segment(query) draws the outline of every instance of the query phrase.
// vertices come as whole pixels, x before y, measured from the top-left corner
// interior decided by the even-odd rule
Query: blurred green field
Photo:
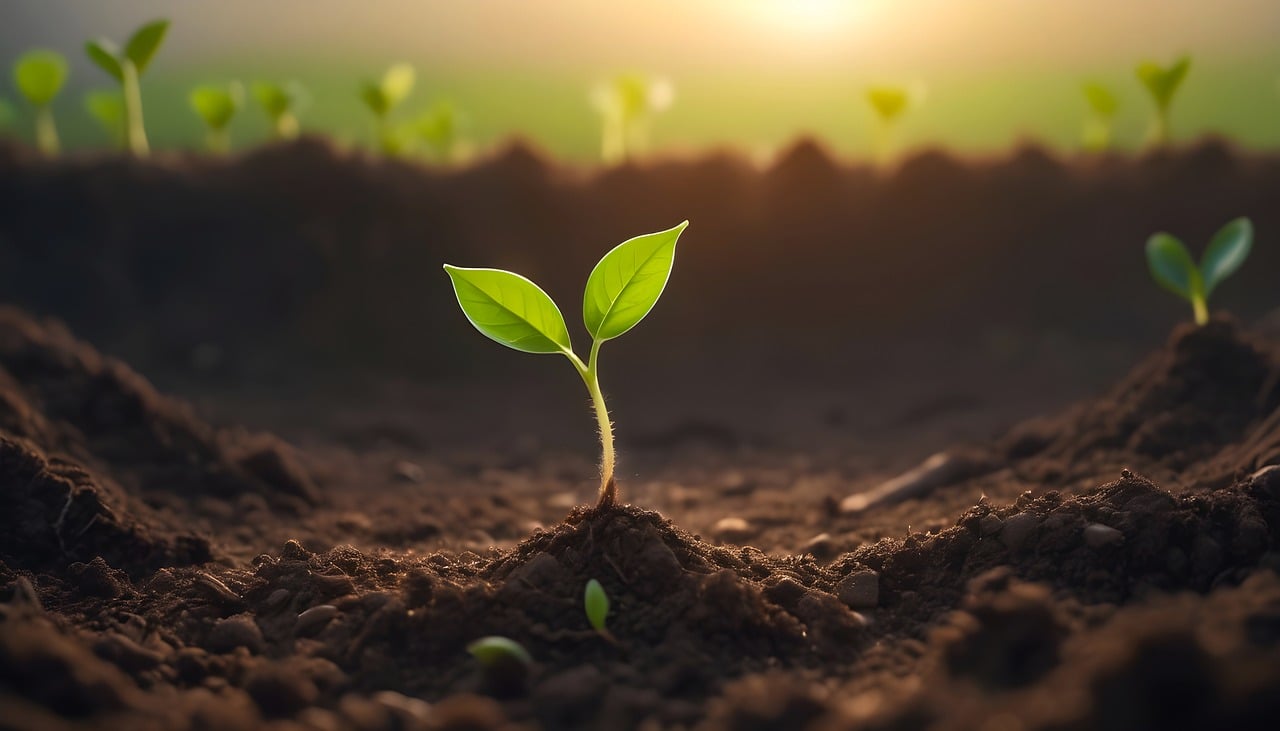
[[[862,91],[877,79],[850,73],[762,74],[694,73],[673,77],[677,102],[654,124],[653,150],[680,153],[727,146],[763,160],[799,135],[814,134],[843,155],[859,159],[870,155],[873,125]],[[1091,71],[1027,70],[1017,68],[999,72],[962,72],[918,78],[929,90],[923,106],[908,113],[899,135],[902,149],[938,144],[961,152],[991,152],[1023,140],[1036,140],[1062,150],[1079,149],[1086,108],[1080,87],[1084,80],[1104,81],[1122,100],[1115,131],[1117,147],[1133,150],[1144,144],[1151,105],[1129,68],[1098,68]],[[577,73],[457,70],[419,67],[415,92],[398,112],[406,120],[438,99],[452,99],[468,115],[468,139],[479,152],[515,135],[523,138],[567,161],[588,162],[599,158],[599,123],[586,98],[594,79]],[[205,133],[187,101],[187,91],[198,83],[297,79],[308,88],[312,101],[300,114],[304,130],[324,132],[343,143],[368,144],[373,124],[356,95],[360,81],[382,73],[378,63],[309,63],[264,60],[205,64],[176,68],[160,64],[142,81],[148,129],[156,149],[199,149]],[[1216,65],[1212,58],[1198,58],[1173,108],[1175,139],[1220,132],[1248,148],[1280,148],[1280,52],[1265,57]],[[54,107],[65,147],[72,149],[104,147],[108,139],[84,111],[83,94],[89,89],[110,88],[104,73],[76,64],[70,84]],[[267,138],[266,116],[249,101],[231,128],[233,146],[243,149]],[[30,140],[31,115],[21,104],[15,132]],[[16,94],[7,83],[1,95],[16,103]]]

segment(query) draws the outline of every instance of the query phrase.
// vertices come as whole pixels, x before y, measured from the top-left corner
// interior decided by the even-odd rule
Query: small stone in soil
[[[746,520],[738,517],[725,517],[718,521],[712,528],[712,534],[719,538],[727,540],[739,540],[750,535],[751,531],[751,526]]]
[[[1123,543],[1124,539],[1123,533],[1115,528],[1098,523],[1094,523],[1086,526],[1083,531],[1083,536],[1086,544],[1090,547],[1096,549]]]
[[[1037,529],[1039,525],[1039,518],[1029,513],[1018,513],[1005,520],[1000,533],[1000,539],[1005,546],[1012,550],[1020,549]]]
[[[213,652],[222,653],[230,652],[239,647],[243,647],[255,654],[260,654],[264,646],[264,640],[260,629],[251,617],[241,615],[220,620],[214,626],[205,643],[206,648]]]
[[[296,634],[309,634],[317,632],[329,623],[340,612],[335,606],[326,604],[312,607],[304,611],[298,615],[295,628]]]
[[[837,597],[848,606],[856,609],[877,607],[879,597],[879,574],[872,570],[865,570],[856,572],[841,580],[837,586]]]

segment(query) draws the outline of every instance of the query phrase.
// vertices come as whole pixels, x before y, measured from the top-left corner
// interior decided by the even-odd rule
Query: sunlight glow
[[[875,0],[753,0],[747,4],[759,21],[776,29],[807,34],[817,34],[838,32],[865,18]]]

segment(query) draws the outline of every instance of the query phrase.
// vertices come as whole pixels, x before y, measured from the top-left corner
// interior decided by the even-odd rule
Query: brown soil
[[[1221,210],[1262,200],[1212,196],[1202,207],[1176,204],[1199,186],[1280,188],[1280,165],[1209,144],[1177,156],[1071,165],[1036,152],[978,165],[926,153],[886,178],[839,166],[808,145],[762,175],[730,157],[566,179],[519,150],[486,166],[442,176],[346,156],[310,142],[233,161],[43,163],[10,151],[0,185],[0,255],[31,266],[17,299],[58,313],[140,362],[196,405],[163,395],[134,370],[75,338],[57,321],[0,309],[0,729],[809,729],[1087,729],[1272,728],[1280,714],[1280,347],[1276,329],[1219,316],[1205,327],[1182,326],[1143,356],[1151,332],[1118,341],[1089,330],[1115,312],[1114,336],[1181,313],[1180,304],[1099,265],[1119,240],[1086,236],[1106,222],[1130,240],[1160,226],[1207,234]],[[645,331],[676,330],[670,348],[639,334],[619,342],[606,363],[622,452],[621,507],[585,509],[594,482],[590,426],[571,372],[559,363],[486,351],[491,365],[464,377],[404,378],[405,369],[452,370],[444,353],[469,347],[452,308],[429,311],[444,290],[407,294],[446,252],[521,269],[516,222],[538,219],[530,238],[625,235],[640,218],[619,202],[632,196],[672,213],[683,196],[709,220],[706,230],[749,245],[730,258],[721,244],[689,242],[690,271]],[[991,248],[922,262],[898,323],[867,334],[841,319],[895,290],[871,287],[805,325],[839,334],[816,343],[786,329],[795,312],[718,322],[715,301],[775,306],[811,286],[762,243],[785,232],[814,249],[790,251],[832,279],[861,261],[896,287],[946,230],[991,234]],[[486,634],[517,639],[534,662],[485,672],[464,648]],[[297,360],[313,353],[365,353],[406,365],[376,378]],[[836,253],[832,241],[846,215],[860,232],[891,232],[906,248]],[[410,210],[475,247],[410,249]],[[53,218],[47,251],[34,248],[37,219],[69,198],[106,227]],[[607,638],[588,627],[581,593],[594,577],[612,599]],[[1089,270],[1098,288],[1068,307],[1031,294]],[[1245,275],[1231,282],[1250,321],[1274,292]],[[528,210],[497,218],[478,204],[496,188]],[[1012,244],[1035,224],[1049,236],[1037,259]],[[93,310],[104,290],[67,294],[92,280],[121,299],[119,312]],[[284,170],[309,186],[273,220],[266,209],[288,199]],[[1025,214],[1011,223],[974,213],[994,199]],[[249,260],[241,300],[214,288]],[[327,236],[336,247],[322,277],[309,258]],[[176,230],[191,232],[192,252],[165,252]],[[886,496],[858,510],[840,507],[854,494]],[[209,237],[249,231],[212,256]],[[1256,268],[1274,270],[1274,247],[1258,246]],[[230,207],[247,185],[264,207]],[[584,252],[566,253],[565,293]],[[884,484],[934,452],[912,479]],[[983,323],[959,335],[940,334],[956,322]],[[938,213],[935,220],[912,215],[905,200]],[[566,217],[569,210],[598,211],[589,223]],[[103,245],[95,268],[77,260]],[[279,233],[281,249],[252,248]]]

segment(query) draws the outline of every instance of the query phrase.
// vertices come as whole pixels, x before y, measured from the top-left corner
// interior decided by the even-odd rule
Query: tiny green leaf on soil
[[[23,55],[16,63],[14,69],[14,81],[16,86],[29,103],[37,107],[44,107],[51,103],[65,85],[69,70],[66,58],[57,52],[46,50],[34,50]]]
[[[203,86],[195,88],[190,92],[189,99],[192,108],[211,129],[223,129],[230,123],[240,106],[243,96],[242,88],[237,82],[226,86]]]
[[[1101,118],[1110,119],[1117,113],[1119,106],[1118,100],[1114,93],[1105,85],[1095,82],[1087,82],[1082,87],[1082,91],[1091,110]]]
[[[1202,325],[1208,323],[1208,297],[1220,282],[1239,269],[1251,250],[1253,235],[1252,222],[1247,218],[1239,218],[1230,222],[1217,232],[1205,252],[1201,264],[1197,266],[1186,246],[1178,239],[1162,231],[1148,238],[1146,251],[1149,268],[1153,277],[1159,285],[1188,301],[1192,305],[1196,323]]]
[[[1174,96],[1189,72],[1191,61],[1190,56],[1183,56],[1167,67],[1151,61],[1142,62],[1136,69],[1136,75],[1160,108],[1167,108],[1171,103]]]
[[[910,95],[907,89],[899,87],[881,86],[867,89],[866,96],[868,102],[879,117],[886,121],[891,121],[899,117],[908,107],[910,100]]]
[[[534,283],[521,275],[499,269],[465,268],[445,265],[444,269],[451,279],[459,305],[470,322],[483,334],[497,342],[519,351],[540,354],[572,352],[572,347],[564,318],[551,297]]]
[[[675,248],[680,235],[689,224],[685,221],[665,231],[635,237],[617,246],[603,257],[590,274],[584,295],[583,316],[587,330],[596,340],[605,341],[622,335],[641,321],[651,310],[663,292],[673,267]]]
[[[595,579],[591,579],[586,585],[584,595],[584,607],[590,625],[598,632],[606,632],[606,621],[610,606],[610,601],[602,585]]]
[[[503,662],[516,661],[520,664],[527,666],[532,664],[532,657],[520,644],[508,638],[499,636],[488,636],[479,639],[469,644],[466,649],[474,657],[484,666],[491,666]]]

